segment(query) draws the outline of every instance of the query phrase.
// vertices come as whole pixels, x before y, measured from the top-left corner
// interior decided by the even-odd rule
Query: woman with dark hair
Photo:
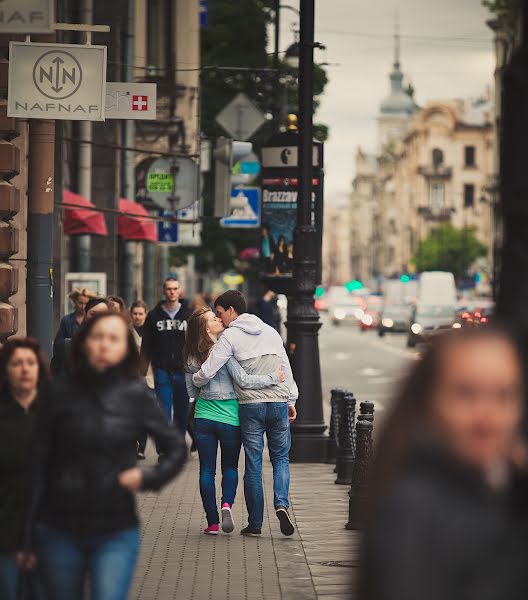
[[[89,579],[92,600],[125,600],[130,586],[139,549],[139,530],[134,495],[137,490],[158,490],[179,472],[185,461],[185,445],[182,436],[169,425],[139,374],[139,357],[128,319],[120,313],[109,312],[92,317],[77,334],[72,347],[72,372],[69,377],[54,382],[43,397],[39,414],[35,473],[36,549],[44,583],[50,599],[77,599],[83,597],[85,579]],[[154,467],[141,469],[136,466],[136,441],[144,430],[167,449],[164,460]]]
[[[437,338],[412,370],[381,431],[374,465],[363,541],[360,598],[366,600],[514,600],[528,597],[525,574],[527,553],[526,530],[526,478],[515,465],[521,439],[521,424],[523,413],[523,381],[519,354],[510,337],[500,330],[484,329],[454,332]]]
[[[108,296],[107,299],[110,305],[110,309],[124,314],[128,313],[127,307],[125,302],[122,297],[113,295],[114,296]]]
[[[278,369],[274,373],[267,375],[248,375],[234,357],[231,358],[205,387],[198,388],[193,385],[192,375],[197,372],[205,361],[218,338],[224,330],[223,324],[207,306],[194,312],[189,319],[184,354],[184,364],[187,368],[186,383],[189,396],[194,399],[194,438],[200,459],[200,491],[208,525],[204,532],[207,536],[219,534],[220,522],[216,498],[215,478],[218,446],[221,450],[222,480],[222,498],[221,502],[222,530],[230,534],[234,528],[232,509],[238,483],[238,466],[241,443],[241,437],[237,398],[233,383],[233,379],[241,388],[262,389],[284,381],[284,374]]]
[[[28,506],[31,475],[31,453],[30,449],[33,436],[39,394],[48,378],[48,368],[39,343],[31,338],[10,338],[0,349],[0,599],[5,600],[16,600],[20,591],[20,570],[34,566],[34,557],[24,552],[24,537]],[[28,577],[32,586],[36,584],[34,574]]]

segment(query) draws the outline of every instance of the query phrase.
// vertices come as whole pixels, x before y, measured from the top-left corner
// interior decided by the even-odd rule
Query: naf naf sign
[[[9,117],[25,118],[105,121],[105,99],[107,54],[104,46],[32,43],[24,42],[10,42],[10,51],[7,113]]]
[[[106,87],[106,96],[105,119],[156,120],[157,89],[156,84],[148,83],[107,82]]]
[[[0,0],[0,33],[20,33],[24,34],[39,33],[49,33],[53,31],[55,0]]]

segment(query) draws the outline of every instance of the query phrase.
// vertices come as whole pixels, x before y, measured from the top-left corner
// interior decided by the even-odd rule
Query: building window
[[[149,0],[147,4],[147,60],[148,76],[156,78],[161,77],[166,77],[171,64],[171,48],[170,44],[171,34],[171,0]]]
[[[464,208],[474,207],[475,190],[475,186],[472,184],[465,184],[464,187]]]
[[[435,148],[432,152],[432,163],[435,168],[436,168],[442,165],[444,161],[444,155],[441,149]]]
[[[473,146],[465,146],[464,153],[464,161],[465,167],[474,167],[476,166],[475,155],[475,147]]]
[[[444,184],[439,182],[431,183],[430,194],[430,206],[432,214],[439,214],[444,207],[445,203],[445,189]]]

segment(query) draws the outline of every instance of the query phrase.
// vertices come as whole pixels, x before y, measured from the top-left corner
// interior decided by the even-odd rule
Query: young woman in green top
[[[242,388],[261,389],[278,383],[284,380],[284,374],[279,370],[268,375],[248,375],[233,357],[223,366],[209,383],[202,388],[196,388],[192,381],[192,375],[199,370],[224,328],[222,323],[208,307],[196,310],[188,320],[184,358],[187,371],[186,380],[187,389],[190,397],[195,399],[194,420],[195,441],[198,451],[200,463],[200,491],[209,526],[203,532],[209,535],[218,535],[220,522],[216,500],[215,478],[218,444],[221,450],[222,488],[221,510],[222,516],[222,530],[227,533],[233,532],[234,527],[232,508],[238,484],[238,464],[241,445],[241,437],[238,413],[238,404],[233,384],[233,379]]]

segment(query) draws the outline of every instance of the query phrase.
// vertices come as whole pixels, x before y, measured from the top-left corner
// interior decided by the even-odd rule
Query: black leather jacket
[[[145,469],[142,490],[158,490],[180,471],[186,459],[186,447],[182,435],[168,424],[155,399],[142,380],[126,378],[117,367],[101,375],[94,372],[53,382],[42,397],[37,424],[33,495],[33,512],[37,518],[56,528],[78,535],[103,535],[135,526],[138,522],[133,494],[118,483],[118,473],[136,466],[136,442],[143,430],[150,435],[164,448],[165,454],[161,464]]]

